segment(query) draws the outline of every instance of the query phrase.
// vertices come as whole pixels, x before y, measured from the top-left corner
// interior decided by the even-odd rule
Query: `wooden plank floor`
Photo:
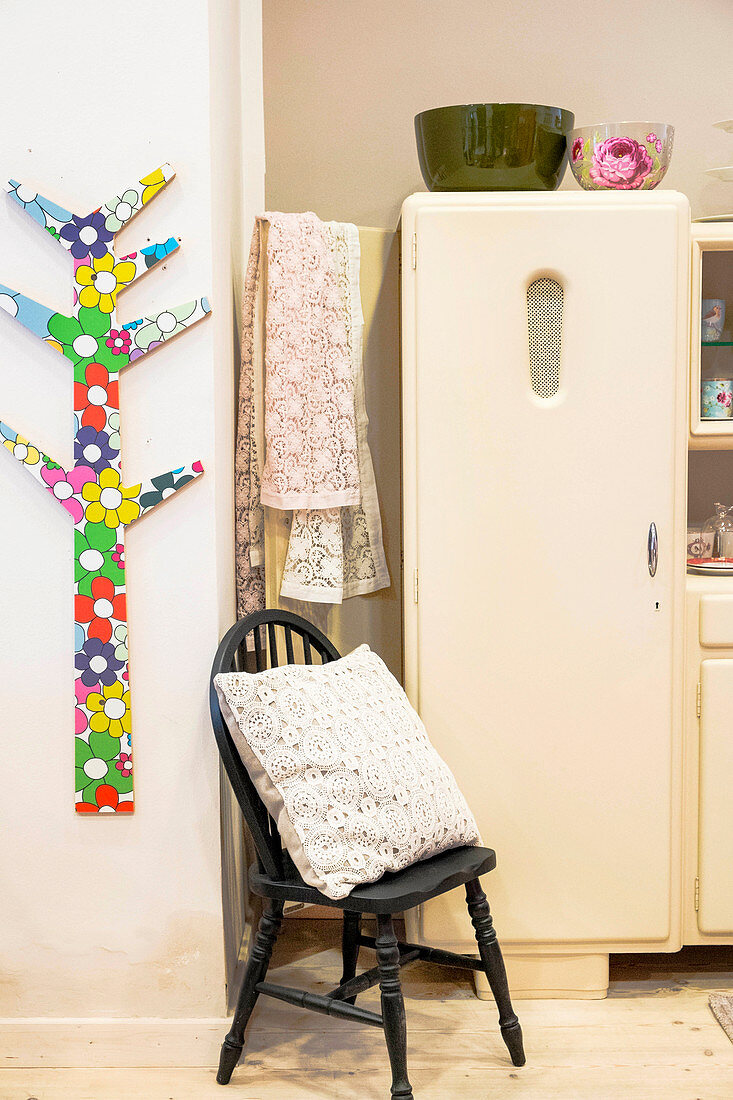
[[[630,1100],[731,1100],[733,1096],[733,1046],[712,1016],[706,1001],[712,989],[733,989],[733,954],[720,956],[700,955],[696,959],[636,960],[628,956],[615,967],[611,995],[604,1001],[520,1001],[516,1006],[525,1030],[528,1064],[523,1069],[512,1068],[498,1033],[493,1005],[478,1001],[464,975],[419,964],[402,972],[407,1002],[411,1078],[417,1100]],[[1,1100],[120,1100],[129,1097],[166,1100],[294,1100],[388,1100],[389,1076],[381,1032],[329,1019],[262,998],[249,1031],[246,1061],[237,1070],[226,1092],[214,1083],[215,1067],[143,1068],[113,1057],[97,1049],[86,1068],[13,1068],[0,1071]],[[338,981],[337,928],[324,929],[330,922],[299,922],[276,956],[273,980],[325,991]],[[328,947],[312,956],[314,937],[327,936]],[[377,1007],[379,992],[372,990],[358,1002]],[[363,952],[362,965],[372,954]]]

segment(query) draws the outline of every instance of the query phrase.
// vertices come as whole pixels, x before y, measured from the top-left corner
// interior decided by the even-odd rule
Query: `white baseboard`
[[[227,1018],[45,1018],[0,1018],[0,1068],[17,1069],[50,1067],[57,1068],[86,1068],[215,1067],[218,1063],[220,1046],[231,1024]]]

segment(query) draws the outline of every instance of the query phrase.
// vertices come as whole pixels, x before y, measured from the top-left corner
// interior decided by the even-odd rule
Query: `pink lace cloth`
[[[327,237],[315,214],[268,214],[269,228],[267,247],[267,291],[265,341],[264,432],[267,443],[260,498],[262,504],[280,508],[329,508],[360,503],[352,372],[340,292]]]
[[[368,419],[366,408],[363,362],[363,320],[360,291],[360,245],[357,227],[348,223],[323,223],[322,229],[328,241],[338,279],[352,370],[352,383],[357,429],[357,446],[361,499],[359,505],[328,509],[293,511],[289,542],[280,591],[282,597],[310,602],[339,604],[346,598],[371,592],[389,586],[390,581],[383,547],[381,522],[374,471],[367,439]]]

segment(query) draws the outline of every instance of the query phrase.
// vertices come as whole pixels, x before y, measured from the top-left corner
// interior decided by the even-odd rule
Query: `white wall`
[[[403,200],[410,193],[424,189],[416,155],[413,115],[431,107],[464,102],[515,101],[556,104],[574,111],[578,126],[606,120],[640,119],[676,125],[675,150],[664,185],[689,195],[694,216],[733,210],[733,186],[704,176],[707,167],[733,164],[733,137],[711,128],[714,121],[733,116],[733,4],[727,0],[476,0],[263,0],[265,101],[267,144],[267,201],[270,209],[313,210],[320,216],[393,229]],[[578,187],[568,170],[562,187]]]
[[[215,398],[219,412],[218,445],[228,447],[226,461],[230,470],[233,466],[236,396],[240,350],[241,307],[244,273],[253,218],[264,208],[264,129],[262,75],[262,33],[260,0],[217,0],[210,4],[212,166],[216,182],[213,198],[213,228],[219,251],[214,287],[216,300],[230,303],[228,324],[217,326],[215,352],[219,373]],[[247,872],[254,855],[246,844],[242,816],[227,777],[222,770],[220,787],[225,959],[229,1005],[235,1005],[244,970],[242,944],[257,919],[248,895]],[[234,505],[231,480],[219,479],[221,490],[217,518],[217,530],[233,531]],[[233,618],[232,593],[227,585],[222,611],[227,623]],[[230,563],[233,549],[227,538],[225,552]]]
[[[120,298],[122,321],[215,290],[213,317],[122,375],[123,463],[127,484],[201,456],[206,474],[128,532],[127,553],[136,812],[129,817],[75,815],[73,808],[73,694],[72,527],[68,518],[9,455],[0,454],[0,734],[0,1016],[216,1016],[224,1007],[217,756],[207,715],[207,673],[219,637],[233,617],[231,519],[233,256],[227,218],[241,201],[241,178],[221,190],[211,170],[221,175],[239,158],[238,135],[225,132],[210,96],[207,0],[129,0],[117,5],[78,0],[73,5],[5,0],[0,58],[0,93],[4,102],[0,178],[16,177],[75,211],[86,212],[167,159],[179,175],[124,231],[127,249],[181,235],[182,250]],[[2,315],[0,319],[0,417],[65,461],[71,459],[71,365]],[[70,309],[70,259],[19,210],[0,196],[0,280],[60,309]],[[228,94],[220,73],[214,98]]]

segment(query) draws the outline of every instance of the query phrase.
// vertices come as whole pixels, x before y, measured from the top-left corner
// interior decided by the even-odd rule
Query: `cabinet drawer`
[[[707,647],[733,647],[733,594],[729,595],[705,595],[700,598],[699,609],[699,627],[700,645]]]

